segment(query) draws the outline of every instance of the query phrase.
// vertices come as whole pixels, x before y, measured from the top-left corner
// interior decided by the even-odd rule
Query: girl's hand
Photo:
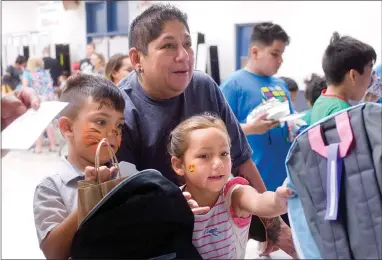
[[[183,192],[183,194],[187,201],[191,209],[195,216],[196,215],[202,215],[207,213],[210,209],[210,207],[199,207],[198,203],[195,200],[191,199],[191,194],[188,192]]]
[[[275,210],[280,213],[277,214],[280,215],[287,213],[287,204],[288,198],[294,197],[294,196],[293,192],[289,189],[285,187],[278,187],[275,192],[274,201]]]

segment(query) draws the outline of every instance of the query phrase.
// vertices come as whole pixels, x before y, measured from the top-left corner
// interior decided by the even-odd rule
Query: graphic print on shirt
[[[219,196],[218,200],[208,213],[204,215],[195,215],[195,221],[192,242],[204,260],[205,259],[231,259],[244,258],[243,251],[245,254],[245,249],[248,239],[248,235],[251,217],[245,218],[239,218],[235,216],[235,213],[227,209],[226,203],[230,203],[225,196],[233,188],[235,184],[248,185],[246,180],[238,178],[233,178],[227,182],[223,193],[223,190]],[[230,221],[230,214],[233,217]]]
[[[277,86],[270,86],[268,87],[262,87],[261,90],[263,98],[262,97],[262,102],[264,102],[274,97],[275,98],[281,102],[289,101],[288,100],[285,92],[281,87]]]
[[[52,99],[54,94],[53,91],[53,80],[52,80],[50,75],[47,71],[41,70],[38,71],[33,71],[29,74],[31,74],[31,87],[40,95],[45,95],[50,97],[49,101],[50,100]]]
[[[204,235],[209,235],[217,237],[221,233],[218,228],[211,228],[213,229],[209,229],[205,230]]]

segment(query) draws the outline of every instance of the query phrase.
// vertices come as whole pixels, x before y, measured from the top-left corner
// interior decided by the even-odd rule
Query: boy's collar
[[[340,99],[345,102],[348,103],[348,102],[345,98],[338,95],[330,94],[326,94],[327,89],[323,89],[321,93],[323,96],[328,97],[334,97]]]
[[[66,185],[73,180],[77,179],[80,180],[84,180],[84,173],[83,173],[75,166],[70,163],[64,155],[63,159],[68,166],[72,170],[64,171],[63,173],[61,177],[61,178],[65,185]],[[112,163],[110,162],[108,162],[103,165],[109,168],[112,167]]]
[[[71,170],[65,171],[64,171],[61,177],[61,178],[65,185],[66,185],[70,182],[75,179],[78,179],[83,180],[84,178],[84,174],[75,166],[68,162],[67,158],[64,155],[63,159],[64,161],[70,169]]]

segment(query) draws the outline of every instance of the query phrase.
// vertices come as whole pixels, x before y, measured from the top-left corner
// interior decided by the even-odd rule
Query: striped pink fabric
[[[245,218],[240,218],[233,215],[233,224],[229,219],[229,214],[234,214],[233,210],[228,209],[225,203],[226,195],[230,195],[229,190],[231,189],[237,184],[247,185],[248,183],[244,178],[233,178],[227,182],[216,203],[212,209],[206,215],[195,215],[195,222],[193,234],[193,243],[203,258],[204,259],[215,259],[219,258],[228,259],[236,259],[236,249],[234,229],[236,229],[236,234],[240,234],[240,239],[242,240],[242,244],[246,244],[248,240],[248,234],[251,217]]]

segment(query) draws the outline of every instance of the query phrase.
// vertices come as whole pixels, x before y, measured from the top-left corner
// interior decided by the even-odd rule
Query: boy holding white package
[[[275,191],[277,187],[281,186],[286,177],[285,164],[285,159],[290,146],[288,139],[288,129],[286,124],[282,127],[278,126],[280,123],[274,121],[262,132],[256,131],[256,125],[261,124],[263,120],[258,120],[255,123],[247,122],[247,118],[251,111],[264,102],[273,98],[281,102],[288,101],[291,114],[293,112],[288,91],[285,81],[284,81],[272,75],[276,74],[282,63],[282,55],[286,47],[289,43],[289,37],[286,33],[278,24],[269,23],[263,22],[255,25],[252,32],[250,46],[248,55],[249,57],[248,63],[245,68],[235,72],[222,84],[221,89],[231,108],[240,123],[242,128],[245,133],[253,151],[252,159],[256,164],[267,188],[270,191]]]
[[[125,105],[122,95],[112,82],[102,78],[89,75],[78,75],[69,78],[59,100],[70,103],[62,112],[59,119],[59,128],[66,140],[68,147],[68,154],[57,167],[56,173],[44,179],[36,188],[33,205],[36,229],[41,249],[48,259],[68,259],[72,240],[78,226],[77,197],[77,181],[85,179],[95,179],[95,154],[99,143],[103,138],[107,138],[115,153],[121,144],[121,130],[124,123],[124,117],[123,113]],[[115,167],[100,166],[101,181],[109,180],[116,171]],[[107,164],[111,159],[106,148],[101,150],[99,158],[101,166]]]
[[[273,76],[276,74],[282,63],[282,56],[286,47],[289,43],[289,36],[279,25],[271,23],[263,22],[255,25],[252,32],[250,46],[248,55],[249,57],[248,63],[245,68],[234,72],[221,86],[222,91],[236,117],[240,123],[243,130],[247,136],[248,141],[253,151],[252,159],[258,168],[267,190],[274,191],[283,184],[286,177],[285,162],[286,156],[290,146],[288,139],[288,125],[279,126],[279,122],[271,121],[266,121],[268,124],[266,129],[261,132],[257,131],[257,125],[263,124],[264,118],[257,119],[255,122],[247,122],[247,118],[254,108],[266,101],[274,98],[282,102],[288,102],[290,113],[294,113],[285,81]],[[288,223],[287,215],[283,215],[283,219]]]

